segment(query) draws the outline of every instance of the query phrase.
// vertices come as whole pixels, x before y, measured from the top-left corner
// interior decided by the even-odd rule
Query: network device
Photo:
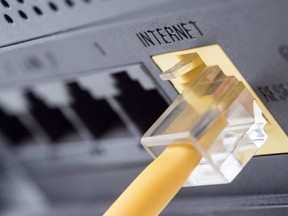
[[[267,140],[231,183],[221,181],[183,188],[161,215],[196,215],[288,215],[288,209],[288,137],[288,31],[287,27],[288,13],[288,2],[284,0],[275,1],[269,0],[217,0],[179,0],[145,0],[54,0],[0,0],[0,7],[0,211],[0,215],[55,216],[72,215],[79,216],[102,215],[123,190],[153,159],[140,143],[141,137],[185,88],[184,83],[168,79],[163,82],[163,74],[182,62],[196,60],[196,70],[205,66],[218,65],[226,75],[236,76],[252,94],[262,111],[266,122]],[[180,79],[192,79],[191,74]]]

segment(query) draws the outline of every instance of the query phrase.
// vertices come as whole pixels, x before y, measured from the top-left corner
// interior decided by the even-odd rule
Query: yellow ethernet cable
[[[175,195],[183,185],[192,171],[198,164],[202,157],[191,144],[176,144],[174,145],[169,145],[162,154],[149,165],[131,184],[122,194],[108,210],[103,216],[155,216],[159,214]]]
[[[183,91],[142,137],[141,142],[146,149],[155,159],[136,179],[106,212],[104,216],[155,216],[159,214],[182,186],[192,186],[230,183],[240,172],[252,157],[268,138],[264,128],[267,123],[255,99],[243,83],[236,77],[232,75],[226,75],[218,65],[207,66],[202,64],[198,64],[197,56],[189,55],[180,59],[178,63],[159,76],[163,79],[177,79],[177,84]]]

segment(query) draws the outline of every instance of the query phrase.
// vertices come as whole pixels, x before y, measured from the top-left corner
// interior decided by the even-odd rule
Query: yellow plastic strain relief
[[[157,216],[171,200],[183,185],[192,171],[197,166],[201,159],[201,155],[195,149],[191,144],[174,144],[167,147],[162,154],[151,163],[131,184],[107,211],[103,216]]]

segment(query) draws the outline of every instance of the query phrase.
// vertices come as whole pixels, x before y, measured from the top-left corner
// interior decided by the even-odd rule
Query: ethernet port
[[[96,138],[103,138],[105,135],[111,137],[116,136],[125,136],[129,134],[125,126],[121,120],[115,112],[110,106],[106,99],[97,99],[93,97],[89,91],[83,88],[77,82],[72,82],[67,84],[68,90],[72,98],[71,107],[95,139]],[[115,132],[118,131],[119,133]]]
[[[48,106],[42,99],[33,93],[32,92],[28,92],[24,95],[27,100],[29,105],[29,110],[31,114],[50,140],[53,142],[61,141],[72,137],[76,135],[77,137],[77,133],[75,129],[69,121],[63,114],[60,109],[53,107]]]
[[[112,75],[116,82],[115,85],[120,91],[120,95],[115,97],[118,102],[138,128],[141,133],[144,133],[165,110],[167,108],[168,104],[156,89],[151,89],[147,90],[143,88],[139,82],[130,78],[127,72],[120,72]]]
[[[31,135],[29,131],[21,121],[16,115],[8,114],[7,112],[0,108],[0,130],[2,133],[11,144],[15,146],[18,146],[24,143],[28,140],[31,139]]]

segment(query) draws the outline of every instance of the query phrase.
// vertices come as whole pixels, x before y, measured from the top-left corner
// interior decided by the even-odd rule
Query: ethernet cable
[[[107,211],[103,216],[158,216],[165,206],[169,203],[185,182],[192,171],[198,164],[202,157],[191,144],[176,144],[175,145],[171,145],[138,176]]]
[[[266,121],[254,98],[242,82],[235,77],[225,75],[218,66],[207,66],[203,65],[180,78],[184,90],[143,136],[141,141],[145,148],[155,159],[132,183],[106,212],[104,216],[157,216],[171,200],[182,186],[190,186],[205,185],[229,183],[236,177],[251,158],[267,139],[264,129]],[[162,78],[170,78],[178,74],[183,74],[183,70],[191,69],[194,57],[189,56],[163,74]],[[187,76],[190,81],[187,83]]]

